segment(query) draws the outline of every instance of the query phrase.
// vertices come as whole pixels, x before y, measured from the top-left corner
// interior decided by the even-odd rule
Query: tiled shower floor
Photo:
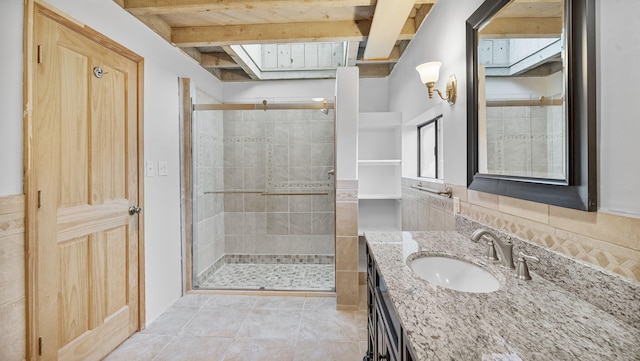
[[[335,291],[335,264],[242,264],[225,264],[211,276],[199,285],[199,289],[237,289],[260,290],[292,290]]]

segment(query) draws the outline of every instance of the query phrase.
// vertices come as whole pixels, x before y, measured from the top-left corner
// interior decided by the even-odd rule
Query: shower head
[[[320,109],[321,112],[326,115],[327,113],[328,115],[328,110],[327,108],[324,108]]]

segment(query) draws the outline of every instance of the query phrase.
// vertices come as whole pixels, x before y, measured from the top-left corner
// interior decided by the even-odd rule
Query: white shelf
[[[365,195],[374,196],[378,199],[383,199],[390,195],[397,195],[401,194],[401,167],[393,163],[388,163],[375,166],[370,166],[374,163],[365,163],[359,165],[358,173],[359,183],[359,193],[364,196]]]
[[[367,232],[377,231],[386,232],[398,232],[402,231],[402,229],[398,227],[373,227],[371,228],[359,228],[358,232],[358,236],[364,236],[364,233]]]
[[[373,159],[369,160],[358,160],[358,164],[367,166],[368,165],[374,166],[381,165],[401,165],[401,160],[399,159]]]
[[[400,218],[401,208],[401,202],[394,199],[374,199],[370,200],[362,199],[359,202],[359,234],[361,234],[365,231],[401,231],[401,222]]]
[[[393,200],[398,200],[402,199],[402,198],[401,194],[359,194],[358,198],[360,199],[369,200],[382,200],[386,199]]]
[[[402,153],[401,144],[402,114],[397,112],[379,112],[377,113],[360,113],[358,121],[358,179],[359,183],[358,220],[358,234],[362,235],[368,231],[402,231],[401,212],[401,177]]]

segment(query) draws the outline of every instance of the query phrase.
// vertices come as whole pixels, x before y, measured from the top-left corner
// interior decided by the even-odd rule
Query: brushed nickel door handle
[[[130,215],[140,214],[142,210],[142,208],[135,205],[131,205],[133,206],[130,206],[129,210],[128,210]]]

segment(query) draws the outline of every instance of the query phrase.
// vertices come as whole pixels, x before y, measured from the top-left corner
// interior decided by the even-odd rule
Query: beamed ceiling
[[[326,43],[345,42],[343,66],[359,66],[361,77],[387,77],[418,29],[428,16],[436,0],[113,0],[169,42],[179,48],[222,81],[235,81],[265,79],[247,59],[240,45],[263,44],[287,44],[292,54],[297,43],[323,43],[326,50]],[[308,71],[279,71],[276,78],[285,79],[332,77],[326,72],[314,75]],[[540,11],[559,0],[514,0],[523,3],[523,7]],[[522,24],[522,22],[505,19],[506,24]],[[504,17],[515,18],[519,14],[504,14]],[[295,62],[292,55],[291,63]]]

